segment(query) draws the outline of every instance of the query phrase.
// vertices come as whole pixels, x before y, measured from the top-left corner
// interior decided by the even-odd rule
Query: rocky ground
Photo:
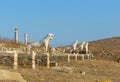
[[[110,61],[100,60],[83,60],[85,61],[80,60],[78,61],[72,61],[69,63],[64,61],[64,62],[59,63],[59,66],[57,67],[45,68],[47,67],[38,67],[35,69],[34,70],[30,68],[19,68],[18,70],[14,70],[10,67],[0,66],[0,69],[4,69],[9,70],[13,72],[17,72],[21,74],[24,79],[28,82],[120,82],[120,63]],[[18,82],[16,81],[6,81],[9,82]],[[0,81],[3,82],[7,82],[5,81]],[[15,76],[12,77],[16,78]]]

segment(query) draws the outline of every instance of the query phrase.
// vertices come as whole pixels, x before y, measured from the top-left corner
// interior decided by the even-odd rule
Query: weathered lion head
[[[54,34],[50,33],[46,36],[50,38],[50,40],[52,40],[54,36]]]

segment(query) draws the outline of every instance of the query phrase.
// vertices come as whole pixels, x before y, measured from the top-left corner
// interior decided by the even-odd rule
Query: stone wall
[[[18,67],[31,67],[32,65],[32,54],[18,54]],[[0,65],[8,66],[13,67],[14,59],[14,52],[13,54],[11,53],[12,54],[6,53],[0,53]],[[47,62],[46,57],[46,55],[36,55],[35,59],[36,65],[37,66],[45,66],[46,64],[46,60]]]
[[[0,65],[11,66],[13,66],[14,59],[13,61],[14,57],[13,54],[4,53],[0,53]]]
[[[33,63],[34,61],[33,62],[34,59],[32,57],[33,54],[22,53],[18,53],[17,59],[16,63],[17,61],[17,67],[19,68],[23,67],[27,67],[32,68]],[[15,67],[14,57],[14,53],[0,53],[0,65],[13,67],[14,65]],[[36,54],[35,57],[35,67],[39,67],[42,66],[46,67],[47,65],[47,55],[45,54]],[[68,60],[68,55],[59,54],[57,55],[50,55],[49,60],[50,58],[49,62],[51,63],[51,62],[55,64],[55,63],[59,63],[65,61],[67,62]],[[70,58],[70,60],[75,60],[75,58],[76,60],[75,55],[71,55]],[[79,54],[77,57],[77,60],[82,60],[82,58]]]
[[[18,62],[17,60],[18,64],[19,69],[21,67],[30,67],[31,69],[32,65],[32,61],[33,59],[32,58],[32,54],[23,53],[25,54],[21,53],[19,53],[18,56]],[[0,53],[0,65],[13,67],[14,61],[14,53]],[[37,67],[42,66],[46,66],[47,62],[47,55],[43,54],[37,54],[35,57],[35,63],[36,67],[39,66]],[[62,56],[58,55],[60,56],[50,55],[50,62],[58,62],[58,63],[62,61],[67,61],[67,54],[66,56],[60,55]]]

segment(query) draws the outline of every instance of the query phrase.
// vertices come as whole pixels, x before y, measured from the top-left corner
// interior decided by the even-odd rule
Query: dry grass
[[[21,43],[16,43],[15,41],[6,39],[0,39],[0,43],[4,44],[4,47],[9,48],[20,48],[21,46],[25,46]]]
[[[11,69],[13,68],[0,67],[1,68],[17,72],[21,73],[21,74],[26,81],[29,82],[120,82],[120,63],[108,61],[93,60],[91,61],[87,60],[83,61],[79,60],[80,61],[72,61],[69,63],[65,62],[61,62],[58,67],[50,68],[49,69],[45,67],[38,67],[34,70],[30,68],[24,68],[16,70]],[[85,75],[80,74],[83,72],[85,72]],[[63,68],[67,68],[66,69],[62,69]],[[60,68],[61,68],[61,69],[57,69]],[[72,72],[69,72],[70,71]]]

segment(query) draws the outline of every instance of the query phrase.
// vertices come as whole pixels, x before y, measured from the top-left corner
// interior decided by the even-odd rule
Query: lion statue
[[[29,50],[32,48],[40,47],[41,46],[45,46],[45,51],[47,52],[48,51],[48,47],[50,40],[52,40],[54,36],[54,34],[50,33],[46,35],[41,41],[32,43],[27,45],[26,49]]]

